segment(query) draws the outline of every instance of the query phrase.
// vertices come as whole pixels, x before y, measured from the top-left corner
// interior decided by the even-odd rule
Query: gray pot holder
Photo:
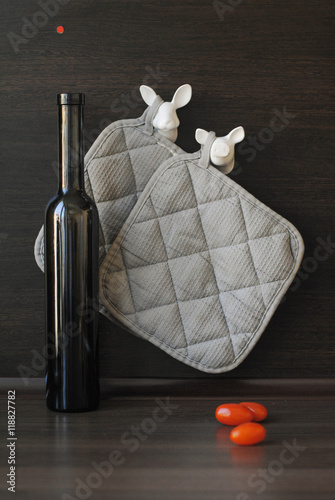
[[[181,148],[154,130],[153,121],[158,109],[164,102],[158,95],[152,104],[147,108],[141,117],[134,119],[119,120],[109,125],[98,137],[85,156],[85,188],[87,193],[95,202],[98,208],[100,224],[99,239],[99,258],[101,263],[139,197],[144,188],[155,171],[166,159],[174,155],[185,153]],[[34,253],[37,264],[44,272],[44,226],[42,226],[35,242]],[[114,323],[120,324],[100,302],[99,310]],[[122,327],[129,331],[127,327]]]
[[[209,156],[216,135],[211,131],[202,150],[196,153],[171,156],[176,150],[167,149],[165,154],[171,157],[161,165],[162,153],[157,160],[157,170],[153,169],[135,183],[132,176],[124,178],[124,194],[130,196],[127,207],[133,208],[125,224],[123,215],[118,226],[109,231],[104,222],[105,213],[100,205],[100,213],[105,241],[102,246],[106,255],[100,269],[100,300],[108,311],[133,333],[151,342],[175,358],[193,367],[208,373],[218,373],[228,371],[238,366],[251,351],[260,337],[294,278],[303,256],[304,244],[300,234],[292,224],[259,201],[235,182],[210,165]],[[87,170],[90,177],[99,169],[99,157],[108,153],[102,146],[99,155],[96,147],[93,163],[90,155],[87,161]],[[105,203],[105,191],[92,190],[97,203]],[[147,161],[131,168],[144,172]],[[159,147],[157,137],[150,135],[157,152]],[[120,131],[120,142],[124,148],[124,134]],[[122,228],[111,247],[116,230]],[[137,195],[147,183],[135,206]],[[143,119],[135,128],[144,127]],[[108,218],[113,218],[109,205]],[[134,186],[128,194],[129,182]],[[122,214],[126,213],[122,200]],[[135,145],[139,141],[137,131]]]
[[[85,188],[87,193],[95,202],[98,208],[100,223],[99,254],[101,263],[122,226],[150,178],[160,164],[173,155],[186,153],[183,150],[154,130],[152,123],[160,105],[164,102],[158,95],[152,105],[147,108],[141,117],[134,119],[119,120],[111,124],[101,133],[85,156]],[[42,226],[35,243],[34,252],[36,261],[43,272],[44,268],[44,227]]]

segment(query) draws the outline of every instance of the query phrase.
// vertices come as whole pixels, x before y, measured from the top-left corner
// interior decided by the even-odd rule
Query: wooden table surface
[[[270,380],[230,381],[226,389],[218,386],[207,397],[204,383],[198,389],[193,381],[153,380],[151,386],[147,379],[143,385],[140,380],[106,381],[102,384],[102,399],[98,411],[78,414],[53,413],[45,408],[42,380],[26,388],[12,380],[2,382],[0,407],[1,413],[1,498],[12,498],[11,493],[5,491],[5,476],[8,471],[4,442],[6,438],[7,389],[17,387],[16,401],[17,409],[17,478],[15,498],[25,500],[44,500],[87,498],[103,500],[256,500],[333,500],[335,494],[334,453],[335,444],[334,421],[334,381],[322,381]],[[269,414],[265,423],[267,437],[263,443],[252,447],[240,447],[231,443],[228,436],[230,429],[218,423],[214,416],[215,408],[224,402],[238,402],[251,398],[266,404]],[[82,487],[75,492],[78,484]]]

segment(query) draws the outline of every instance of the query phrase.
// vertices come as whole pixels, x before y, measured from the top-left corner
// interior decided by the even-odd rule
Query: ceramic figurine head
[[[210,157],[211,163],[219,169],[222,173],[227,174],[231,172],[234,166],[234,160],[235,144],[241,142],[245,136],[244,128],[240,126],[231,131],[229,134],[223,137],[217,137],[211,146]],[[209,132],[203,129],[197,129],[195,136],[196,139],[199,144],[204,145],[208,136]]]
[[[186,105],[191,100],[192,94],[192,86],[186,83],[177,89],[173,97],[171,102],[165,102],[160,106],[156,115],[153,121],[154,128],[162,135],[166,137],[173,142],[176,141],[178,133],[177,129],[180,123],[177,115],[176,110]],[[156,92],[151,88],[143,84],[140,88],[141,95],[146,104],[150,106],[157,96]]]

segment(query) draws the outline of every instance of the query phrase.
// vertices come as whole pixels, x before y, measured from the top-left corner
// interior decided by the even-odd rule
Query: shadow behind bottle
[[[59,186],[58,193],[48,204],[45,215],[45,282],[47,349],[46,390],[46,400],[48,408],[55,411],[74,412],[94,410],[99,402],[98,322],[98,260],[99,224],[97,208],[93,201],[86,193],[84,187],[84,167],[82,142],[84,94],[65,93],[58,95],[59,123]]]

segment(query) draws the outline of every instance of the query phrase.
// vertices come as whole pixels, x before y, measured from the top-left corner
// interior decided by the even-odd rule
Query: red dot
[[[57,31],[59,34],[63,34],[64,30],[64,27],[63,26],[59,26],[57,27]]]

